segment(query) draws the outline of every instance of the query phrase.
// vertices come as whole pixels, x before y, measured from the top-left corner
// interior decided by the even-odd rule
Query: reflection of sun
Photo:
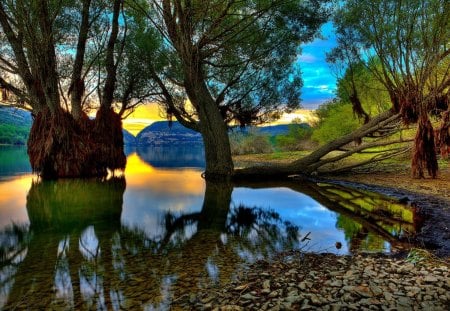
[[[138,174],[151,173],[155,171],[155,169],[147,163],[143,161],[142,161],[136,153],[133,153],[128,156],[127,161],[125,172],[125,174],[130,175]]]
[[[10,223],[12,221],[20,223],[27,222],[28,218],[27,213],[25,208],[26,204],[26,200],[27,194],[31,186],[32,180],[32,175],[23,175],[25,176],[15,177],[10,180],[0,182],[0,227]]]
[[[127,165],[125,171],[127,185],[138,188],[151,190],[160,193],[175,195],[199,195],[204,193],[205,186],[204,181],[201,177],[200,171],[193,169],[177,169],[175,170],[155,168],[142,160],[136,153],[131,153],[127,159]]]

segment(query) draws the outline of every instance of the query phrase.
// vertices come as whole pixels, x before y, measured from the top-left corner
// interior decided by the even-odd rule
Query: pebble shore
[[[232,310],[236,311],[243,310],[450,310],[450,264],[448,260],[425,261],[414,264],[407,260],[381,256],[366,255],[340,256],[329,254],[307,254],[296,251],[280,253],[274,260],[267,261],[263,260],[248,266],[239,273],[236,279],[224,288],[209,288],[178,300],[172,309],[193,310]]]

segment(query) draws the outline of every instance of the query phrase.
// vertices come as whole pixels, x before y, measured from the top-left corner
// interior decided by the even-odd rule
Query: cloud
[[[333,98],[336,88],[336,79],[331,70],[329,65],[326,61],[326,53],[336,46],[336,40],[333,27],[331,23],[328,23],[321,27],[323,38],[321,39],[316,39],[312,42],[304,45],[302,48],[303,53],[298,58],[297,62],[302,72],[303,83],[301,100],[302,99],[302,107],[309,109],[315,109],[321,104]]]
[[[309,53],[301,53],[303,54],[299,55],[297,61],[300,63],[313,63],[317,62],[318,59],[313,54]]]

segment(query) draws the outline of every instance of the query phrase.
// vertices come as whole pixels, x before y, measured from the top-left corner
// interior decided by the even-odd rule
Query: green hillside
[[[27,111],[23,110],[0,105],[0,144],[15,145],[25,145],[27,141],[32,121],[31,118],[31,114]]]

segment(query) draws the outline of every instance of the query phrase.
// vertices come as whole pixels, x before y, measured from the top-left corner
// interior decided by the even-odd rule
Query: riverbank
[[[415,179],[411,177],[410,161],[404,160],[392,161],[388,163],[379,163],[370,169],[362,168],[349,173],[323,177],[332,180],[342,180],[366,184],[388,187],[409,192],[427,195],[431,195],[446,199],[450,202],[450,161],[445,162],[441,161],[439,169],[438,177],[434,179],[428,177],[423,179]],[[259,154],[234,156],[235,165],[242,167],[257,165],[284,164],[291,162],[300,156],[304,156],[307,152],[287,152],[276,154]]]
[[[438,179],[411,179],[409,172],[409,167],[402,163],[381,166],[374,170],[336,176],[327,176],[326,181],[379,192],[397,198],[408,204],[417,206],[424,223],[416,238],[416,244],[431,248],[430,252],[415,248],[407,254],[393,256],[364,254],[355,254],[351,256],[339,256],[332,254],[315,254],[292,251],[279,254],[271,260],[259,261],[242,269],[237,273],[236,280],[223,288],[207,288],[189,297],[179,297],[174,305],[174,309],[202,310],[450,310],[450,170],[448,166],[441,167]],[[240,161],[260,163],[257,156],[239,156]],[[278,164],[284,159],[277,159]]]
[[[338,256],[331,254],[305,254],[298,251],[293,251],[280,254],[271,261],[259,261],[242,270],[238,275],[236,280],[224,288],[209,288],[189,297],[182,297],[174,304],[174,309],[193,310],[353,310],[450,310],[450,268],[448,263],[436,260],[427,260],[416,262],[411,257],[410,261],[382,256],[359,255],[353,256]]]

